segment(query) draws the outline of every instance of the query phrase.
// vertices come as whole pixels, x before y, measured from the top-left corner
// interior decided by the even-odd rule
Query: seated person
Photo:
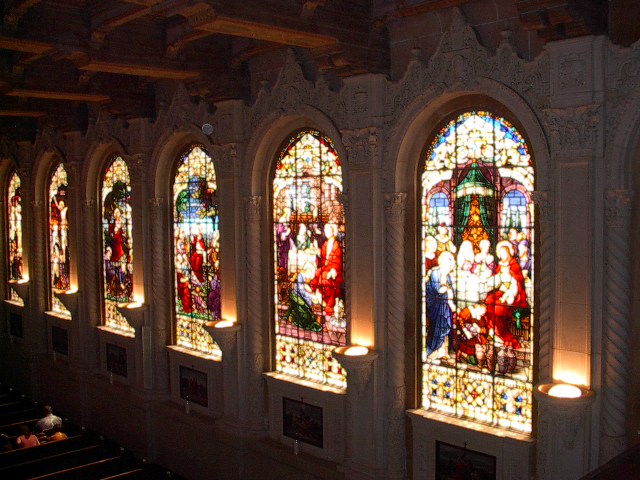
[[[61,431],[61,426],[55,425],[54,426],[52,430],[53,433],[47,438],[47,442],[51,442],[56,441],[69,439],[67,435]]]
[[[16,440],[16,444],[17,448],[29,448],[37,446],[41,443],[35,435],[34,436],[28,426],[24,425],[21,428],[22,434]]]
[[[52,413],[52,406],[46,405],[43,409],[45,416],[38,421],[35,426],[35,432],[39,433],[50,430],[56,425],[62,427],[62,419]]]

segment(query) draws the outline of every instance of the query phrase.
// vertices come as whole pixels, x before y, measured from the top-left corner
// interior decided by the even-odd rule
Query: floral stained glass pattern
[[[217,197],[217,184],[213,161],[202,146],[197,145],[192,147],[182,156],[174,179],[173,196],[175,292],[176,340],[178,345],[220,358],[221,352],[203,327],[204,322],[221,319],[220,236]]]
[[[24,279],[23,254],[22,215],[22,198],[20,177],[14,172],[10,178],[8,192],[8,227],[9,281],[19,281]]]
[[[123,316],[117,311],[117,304],[125,304],[133,301],[133,260],[131,187],[128,167],[125,161],[120,157],[115,157],[108,165],[103,176],[101,194],[103,266],[104,320],[106,326],[119,330],[129,332],[134,331]]]
[[[293,136],[280,153],[273,182],[273,196],[275,300],[276,366],[277,371],[308,380],[340,387],[346,386],[346,375],[339,364],[332,356],[331,349],[346,344],[346,330],[344,264],[345,234],[344,208],[340,198],[342,191],[342,171],[338,156],[330,140],[314,131],[302,131]]]
[[[534,186],[534,171],[526,143],[520,134],[504,119],[486,112],[468,112],[449,122],[438,134],[428,150],[421,179],[422,366],[422,403],[424,408],[522,432],[531,432],[534,304],[533,299],[534,212],[531,196]]]
[[[70,262],[69,239],[68,206],[68,176],[63,164],[59,164],[52,175],[49,186],[49,242],[51,295],[51,309],[66,316],[70,314],[62,304],[55,296],[56,291],[62,292],[70,290]]]

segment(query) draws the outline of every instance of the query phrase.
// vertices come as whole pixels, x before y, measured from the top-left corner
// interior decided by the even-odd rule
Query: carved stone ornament
[[[404,223],[407,195],[406,193],[387,193],[384,195],[385,201],[385,210],[390,223]]]
[[[360,169],[369,168],[378,163],[379,153],[379,145],[378,141],[379,129],[374,127],[361,129],[352,131],[344,131],[342,138],[344,144],[347,151],[349,166],[352,169]]]
[[[621,225],[629,221],[631,217],[633,208],[634,190],[607,190],[605,195],[605,205],[607,222],[611,225]]]
[[[228,177],[234,175],[237,158],[238,143],[229,143],[221,146],[215,145],[212,149],[212,154],[216,167],[216,173],[221,177]]]
[[[569,151],[590,149],[597,145],[598,135],[598,129],[600,122],[600,105],[585,105],[585,106],[566,108],[550,108],[544,110],[544,124],[551,138],[552,149],[559,151]]]
[[[253,220],[257,220],[260,216],[262,204],[262,196],[246,196],[245,199],[245,211],[249,219]]]
[[[549,192],[539,190],[531,192],[531,197],[535,205],[539,207],[540,215],[541,213],[542,218],[548,220],[552,213],[551,202],[549,198]]]

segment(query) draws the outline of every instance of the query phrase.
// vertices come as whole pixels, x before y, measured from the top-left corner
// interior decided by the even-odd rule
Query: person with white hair
[[[36,433],[39,433],[51,430],[55,426],[62,427],[62,419],[52,413],[52,406],[46,405],[43,409],[45,416],[38,421],[35,426],[34,429]]]

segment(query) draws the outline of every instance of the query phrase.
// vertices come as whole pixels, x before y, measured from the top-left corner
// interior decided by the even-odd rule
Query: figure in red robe
[[[512,243],[505,241],[500,241],[496,248],[496,254],[499,260],[493,278],[495,282],[495,289],[489,292],[485,300],[487,308],[487,316],[493,327],[496,335],[503,341],[505,346],[516,349],[520,347],[519,341],[511,332],[511,327],[514,321],[514,315],[518,309],[528,309],[523,273],[517,259],[513,257],[515,253]]]
[[[314,277],[309,284],[313,292],[319,292],[322,298],[326,315],[334,315],[334,308],[337,299],[342,297],[343,277],[343,255],[341,246],[337,237],[338,229],[335,224],[326,224],[324,230],[326,240],[322,245],[320,252],[320,256],[317,260],[317,268]]]
[[[120,210],[117,207],[114,211],[114,221],[109,226],[109,233],[112,237],[112,255],[111,260],[114,262],[118,262],[125,255],[124,248],[124,235],[121,214]]]
[[[199,228],[195,226],[192,231],[192,239],[190,247],[191,248],[190,265],[193,273],[200,283],[204,283],[205,279],[204,274],[204,266],[206,255],[206,246]]]

